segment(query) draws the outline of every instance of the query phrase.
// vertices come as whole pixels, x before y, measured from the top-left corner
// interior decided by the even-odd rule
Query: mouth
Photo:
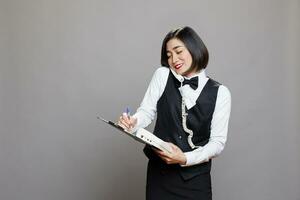
[[[177,70],[180,69],[183,65],[184,64],[178,64],[173,67]]]

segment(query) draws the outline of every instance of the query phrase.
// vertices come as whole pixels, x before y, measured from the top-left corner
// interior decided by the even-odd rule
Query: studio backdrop
[[[143,146],[99,121],[96,117],[100,115],[115,122],[127,106],[133,111],[138,107],[154,72],[160,65],[160,51],[162,40],[169,30],[183,26],[189,26],[196,30],[207,46],[210,54],[210,59],[206,74],[222,83],[230,89],[232,97],[232,109],[226,146],[221,155],[213,160],[212,177],[213,199],[218,200],[300,200],[300,170],[299,98],[300,0],[239,0],[217,1],[201,0],[193,1],[165,0],[140,1],[92,0],[1,0],[0,5],[0,200],[93,200],[144,199],[147,160],[142,151]],[[153,131],[153,124],[147,129]]]

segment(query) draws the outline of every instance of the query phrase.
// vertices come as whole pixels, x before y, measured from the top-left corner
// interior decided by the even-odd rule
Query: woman
[[[153,149],[148,146],[144,147],[144,152],[149,159],[147,173],[146,196],[147,200],[157,199],[188,200],[186,199],[208,200],[212,199],[211,182],[210,172],[211,168],[211,159],[219,155],[224,148],[227,136],[228,124],[231,107],[231,98],[229,90],[224,86],[206,76],[205,71],[209,58],[209,55],[206,47],[195,31],[189,27],[184,27],[169,32],[166,36],[163,41],[161,52],[161,63],[163,67],[158,68],[154,74],[141,104],[136,113],[131,117],[124,113],[119,120],[119,124],[123,127],[129,130],[134,131],[139,128],[148,126],[157,114],[157,118],[155,127],[154,134],[165,141],[169,142],[173,150],[172,154]]]

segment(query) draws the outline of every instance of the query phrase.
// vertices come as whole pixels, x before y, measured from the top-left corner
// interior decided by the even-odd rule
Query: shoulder
[[[231,101],[231,93],[227,86],[226,86],[222,84],[217,81],[210,78],[209,77],[210,83],[211,88],[215,88],[216,91],[217,89],[217,101],[227,101],[227,100]]]
[[[208,82],[211,87],[214,87],[219,88],[220,84],[221,86],[222,84],[215,80],[209,77],[208,76],[209,80]]]
[[[154,73],[155,76],[167,76],[168,75],[170,71],[169,68],[165,67],[159,67],[159,69],[158,67]]]
[[[158,81],[166,82],[164,81],[167,80],[168,76],[170,71],[169,68],[163,67],[158,67],[160,68],[156,69],[153,75],[153,80]]]
[[[158,97],[153,101],[155,102],[159,99],[163,92],[166,85],[168,79],[169,69],[165,67],[158,67],[160,68],[156,69],[153,75],[147,90],[150,95],[147,96],[149,96],[153,99],[152,97]]]
[[[223,85],[220,85],[218,91],[218,99],[228,100],[231,101],[231,93],[229,89],[227,89],[229,88]]]
[[[211,82],[212,87],[214,87],[218,88],[218,96],[230,97],[231,95],[230,90],[224,85],[213,79],[209,78],[209,79]]]

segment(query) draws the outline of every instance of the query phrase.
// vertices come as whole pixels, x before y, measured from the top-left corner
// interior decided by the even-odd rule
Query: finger
[[[161,158],[165,163],[170,164],[174,164],[175,163],[172,159],[166,158]]]
[[[123,113],[122,117],[122,121],[126,126],[129,130],[130,129],[133,127],[133,123],[131,121],[128,117],[126,113],[125,114]]]
[[[118,123],[119,126],[126,130],[127,128],[127,126],[123,123],[120,121]]]
[[[125,126],[122,128],[126,127],[126,129],[129,129],[130,127],[130,125],[124,120],[122,116],[121,116],[119,121],[122,126]]]
[[[127,127],[122,124],[119,125],[125,130],[127,130]]]
[[[135,117],[131,117],[130,115],[130,125],[132,129],[136,124],[137,122],[137,120]]]
[[[179,152],[183,152],[182,151],[179,147],[172,143],[168,143],[171,147],[172,152],[170,153],[174,154]]]
[[[169,158],[165,156],[161,155],[157,155],[164,161],[170,160],[169,159]]]
[[[130,117],[126,114],[128,113],[123,113],[122,116],[126,123],[130,124],[131,122],[130,121]]]
[[[174,144],[169,142],[168,144],[170,145],[172,149],[178,149],[179,147]]]
[[[168,161],[173,160],[171,158],[164,156],[159,156],[160,158],[166,161]]]
[[[159,155],[164,155],[164,152],[158,149],[154,148],[152,149]]]
[[[154,147],[151,147],[153,151],[157,152],[157,153],[161,151],[161,150],[158,149]]]
[[[160,152],[159,151],[157,155],[166,163],[169,164],[175,164],[176,162],[173,158],[168,156],[168,155],[163,154]]]
[[[166,153],[162,151],[158,151],[157,154],[158,156],[164,158],[168,159],[172,159],[173,158],[171,154]]]

